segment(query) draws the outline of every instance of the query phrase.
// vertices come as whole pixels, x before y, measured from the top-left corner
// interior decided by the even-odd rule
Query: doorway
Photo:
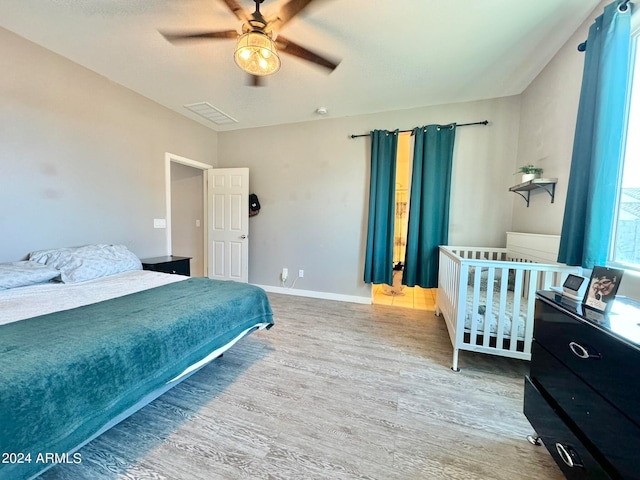
[[[165,157],[166,243],[167,247],[167,255],[172,255],[192,257],[190,264],[191,276],[207,276],[207,256],[206,243],[207,227],[206,180],[205,171],[214,166],[166,152]],[[195,189],[195,193],[187,190],[191,188]]]
[[[191,257],[191,276],[199,277],[204,276],[204,266],[205,232],[203,227],[204,211],[204,205],[203,170],[183,164],[171,162],[171,235],[172,255]]]
[[[400,132],[398,138],[396,170],[395,206],[394,211],[393,285],[379,284],[372,285],[372,300],[374,304],[390,305],[408,308],[431,310],[435,310],[435,296],[437,289],[427,289],[419,287],[409,287],[402,285],[402,268],[405,258],[410,197],[412,145],[411,132]]]

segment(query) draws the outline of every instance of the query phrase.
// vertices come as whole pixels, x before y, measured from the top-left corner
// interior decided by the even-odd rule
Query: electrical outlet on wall
[[[288,278],[288,270],[287,268],[283,268],[281,274],[281,278],[282,282],[286,282]]]
[[[304,276],[304,270],[302,269],[300,269],[298,275],[299,278],[303,278]]]

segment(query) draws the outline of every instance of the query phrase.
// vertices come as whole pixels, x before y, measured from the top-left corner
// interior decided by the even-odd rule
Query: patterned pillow
[[[4,263],[0,264],[0,290],[21,287],[46,282],[60,276],[60,271],[50,266],[44,265],[31,261],[20,261],[18,262]]]
[[[29,259],[36,262],[56,268],[60,271],[62,283],[76,283],[131,270],[142,270],[141,261],[123,245],[87,245],[81,247],[65,248],[37,251],[30,254]]]

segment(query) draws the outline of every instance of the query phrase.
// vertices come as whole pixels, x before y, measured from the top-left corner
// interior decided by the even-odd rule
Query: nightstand
[[[154,258],[141,259],[143,270],[147,270],[180,275],[190,276],[190,261],[191,257],[182,257],[170,255],[169,256],[153,257]]]

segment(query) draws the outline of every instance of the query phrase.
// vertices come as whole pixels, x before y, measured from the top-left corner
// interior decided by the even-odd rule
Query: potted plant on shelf
[[[522,183],[530,181],[536,178],[539,178],[543,171],[543,169],[539,167],[536,167],[530,163],[519,168],[518,173],[522,173]]]

